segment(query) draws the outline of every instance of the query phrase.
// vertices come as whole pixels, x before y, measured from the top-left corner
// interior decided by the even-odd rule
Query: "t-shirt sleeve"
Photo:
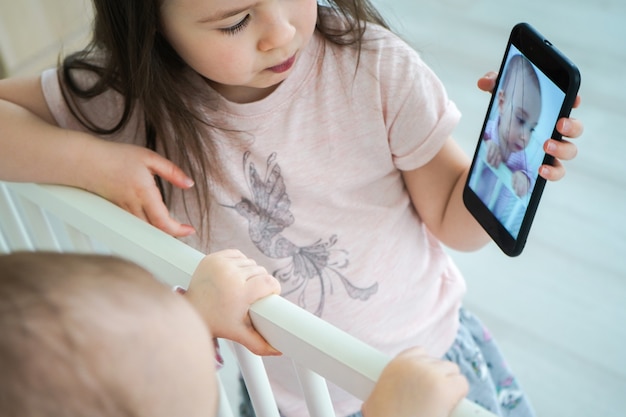
[[[59,126],[63,128],[80,131],[91,132],[89,128],[73,113],[64,97],[57,69],[48,69],[41,74],[41,85],[44,97],[52,115]],[[109,129],[117,125],[123,111],[124,100],[120,94],[113,91],[109,91],[88,100],[77,99],[76,102],[80,109],[81,118],[91,125],[104,129]],[[144,134],[141,128],[142,124],[137,116],[139,112],[134,112],[129,121],[121,130],[109,135],[102,135],[104,139],[120,142],[139,144],[143,142]],[[75,80],[84,85],[93,81],[93,77],[83,73]]]
[[[390,148],[395,166],[401,170],[412,170],[424,165],[434,157],[457,125],[461,115],[456,106],[448,97],[445,88],[437,76],[422,60],[416,51],[398,38],[390,38],[391,45],[382,49],[380,69],[381,75],[381,92]]]
[[[41,84],[45,100],[55,120],[60,127],[75,130],[85,130],[78,120],[73,116],[63,96],[58,76],[58,73],[56,69],[46,69],[41,76]]]

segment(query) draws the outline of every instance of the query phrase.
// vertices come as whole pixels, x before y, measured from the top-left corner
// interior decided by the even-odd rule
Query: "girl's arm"
[[[469,171],[470,160],[452,138],[448,138],[440,151],[428,164],[412,171],[403,171],[403,177],[414,206],[422,219],[434,235],[446,245],[457,250],[468,251],[478,249],[489,242],[489,237],[466,209],[462,199],[463,188]],[[557,129],[564,137],[562,141],[547,140],[544,147],[546,153],[556,158],[551,166],[545,165],[540,166],[539,174],[547,180],[554,181],[561,179],[566,173],[560,160],[572,160],[577,154],[577,146],[565,138],[575,138],[582,134],[583,126],[581,122],[571,117],[558,120]],[[478,82],[480,89],[488,91],[492,89],[495,78],[494,73],[489,73]],[[574,108],[579,105],[581,99],[577,98]]]
[[[185,236],[194,232],[191,226],[181,224],[169,216],[154,179],[155,174],[181,188],[189,188],[194,184],[177,166],[154,152],[141,147],[102,140],[88,133],[65,129],[57,125],[46,103],[39,77],[19,79],[0,80],[0,179],[8,181],[50,183],[73,186],[91,191],[107,199],[168,233],[177,236]]]
[[[75,185],[72,177],[76,171],[65,162],[78,159],[74,154],[82,149],[76,145],[80,135],[76,132],[68,132],[61,129],[56,125],[43,96],[38,77],[37,78],[9,79],[0,81],[0,178],[6,180],[42,182],[46,181],[71,185]]]
[[[457,250],[475,250],[487,244],[490,238],[473,217],[466,209],[462,200],[462,193],[469,169],[470,161],[463,151],[452,138],[448,138],[442,148],[428,164],[415,170],[403,172],[403,178],[416,210],[431,232],[446,245]]]

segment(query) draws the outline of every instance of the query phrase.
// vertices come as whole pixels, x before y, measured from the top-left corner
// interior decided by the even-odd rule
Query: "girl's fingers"
[[[479,79],[477,84],[479,89],[483,91],[489,92],[493,92],[493,90],[495,86],[495,81],[497,77],[497,72],[491,71],[487,73],[483,76],[483,77]]]
[[[556,127],[559,132],[564,136],[570,138],[576,138],[580,136],[583,132],[584,128],[582,123],[578,120],[573,118],[561,118],[557,123]]]
[[[578,152],[577,146],[573,143],[566,140],[557,141],[557,140],[550,139],[544,143],[544,151],[548,154],[560,160],[571,160],[575,158]]]
[[[542,165],[540,168],[539,174],[544,178],[549,181],[557,181],[561,179],[565,174],[565,169],[561,162],[557,159],[555,159],[552,165]]]
[[[175,237],[184,237],[189,236],[195,232],[194,228],[190,225],[180,223],[171,217],[167,208],[160,198],[158,202],[150,203],[145,204],[143,208],[147,220],[150,224],[167,233]]]
[[[177,165],[165,158],[155,153],[151,161],[149,167],[154,174],[159,176],[159,177],[175,186],[183,189],[187,189],[193,186],[194,184],[193,180],[182,171]]]

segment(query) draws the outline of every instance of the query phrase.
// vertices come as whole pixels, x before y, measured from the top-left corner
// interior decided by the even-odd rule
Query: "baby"
[[[117,417],[122,416],[149,417],[198,417],[215,416],[218,404],[218,390],[212,336],[233,336],[260,353],[277,354],[252,327],[246,311],[250,304],[262,297],[280,291],[279,284],[260,267],[237,251],[223,251],[205,257],[192,279],[184,297],[156,281],[148,272],[134,264],[114,257],[39,253],[22,253],[0,256],[0,383],[0,415],[10,417],[63,416]],[[362,407],[365,417],[404,416],[446,417],[467,392],[467,383],[455,364],[427,357],[421,349],[410,349],[397,356],[386,368],[370,397]]]
[[[512,171],[512,188],[519,197],[525,196],[532,187],[536,172],[530,172],[524,150],[528,146],[532,133],[537,125],[541,114],[541,90],[538,77],[531,63],[522,55],[518,54],[511,58],[504,71],[502,81],[502,85],[496,96],[498,112],[497,119],[488,121],[483,138],[487,147],[487,162],[497,168],[503,163]]]

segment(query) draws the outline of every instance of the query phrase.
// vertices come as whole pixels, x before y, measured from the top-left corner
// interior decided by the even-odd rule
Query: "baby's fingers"
[[[281,289],[278,280],[265,272],[254,275],[247,279],[245,285],[245,291],[248,299],[251,304],[261,299],[273,294],[280,294]],[[245,346],[252,352],[258,355],[267,356],[276,356],[282,354],[270,345],[254,328],[248,316],[246,321],[248,325],[245,332],[238,341]]]
[[[281,291],[281,286],[277,279],[266,273],[261,273],[249,277],[245,283],[245,287],[249,302],[252,303],[260,299],[273,294],[279,295]]]
[[[233,340],[243,345],[254,354],[262,356],[279,356],[283,354],[273,347],[256,331],[252,325],[249,325],[243,334],[235,336]]]

